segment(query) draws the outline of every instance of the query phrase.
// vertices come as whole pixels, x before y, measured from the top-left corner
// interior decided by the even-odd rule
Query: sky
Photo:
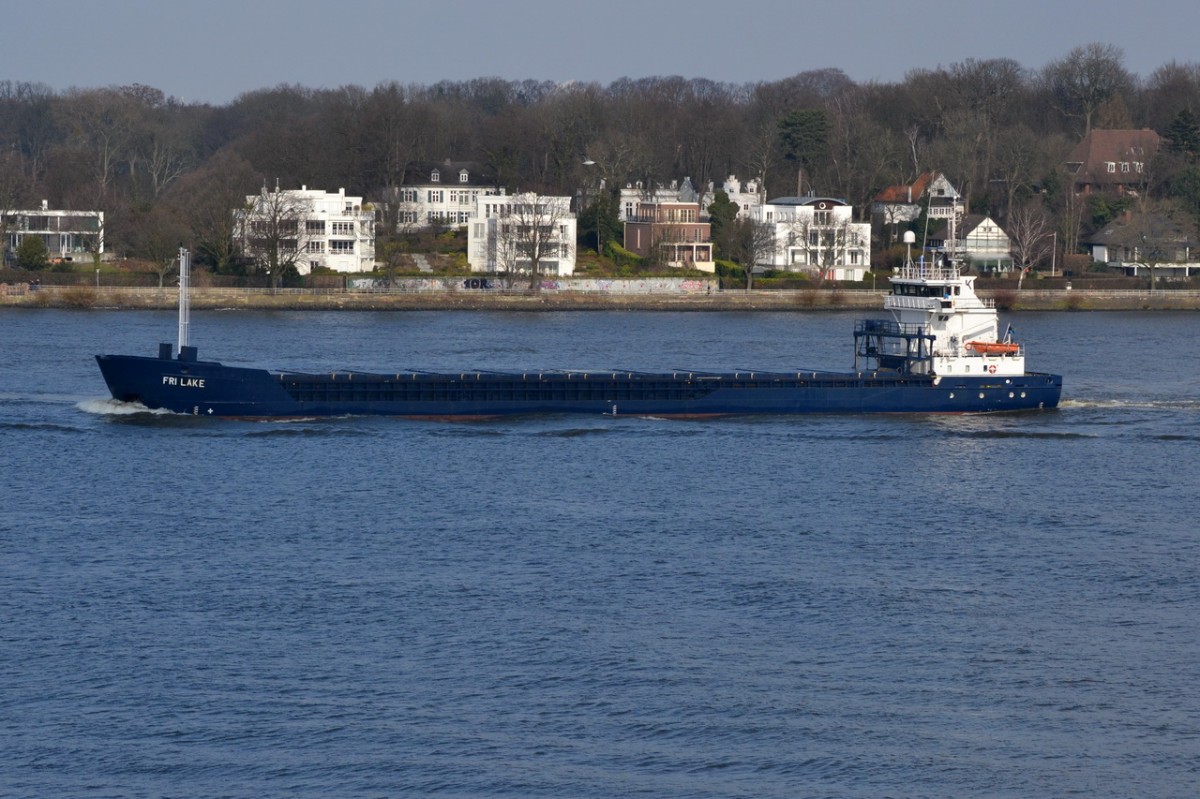
[[[1079,45],[1102,41],[1123,49],[1126,69],[1145,78],[1168,62],[1200,64],[1200,4],[1193,0],[1007,0],[1000,2],[911,3],[877,0],[612,0],[578,3],[571,0],[403,0],[43,0],[5,4],[3,41],[0,45],[0,80],[46,84],[56,91],[144,83],[188,103],[230,104],[242,93],[289,83],[318,89],[354,85],[369,89],[381,83],[421,84],[487,78],[610,83],[616,79],[675,75],[733,83],[774,81],[813,69],[839,68],[856,82],[900,82],[911,69],[930,69],[970,59],[1009,58],[1037,70]]]

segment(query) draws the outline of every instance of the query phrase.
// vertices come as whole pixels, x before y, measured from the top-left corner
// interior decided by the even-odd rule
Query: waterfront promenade
[[[190,294],[193,309],[380,310],[606,310],[791,311],[881,309],[886,290],[829,288],[793,290],[751,290],[732,289],[690,292],[637,293],[558,290],[549,291],[444,289],[417,291],[378,289],[262,289],[193,287]],[[993,292],[980,290],[981,297],[994,300],[1002,310],[1200,310],[1200,290],[1008,290]],[[56,286],[43,286],[36,290],[11,285],[0,289],[0,307],[29,308],[164,309],[178,307],[175,288]]]

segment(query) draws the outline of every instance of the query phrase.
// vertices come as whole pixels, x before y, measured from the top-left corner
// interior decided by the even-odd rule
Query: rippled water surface
[[[1065,375],[1061,410],[1020,416],[745,418],[699,421],[564,416],[453,423],[357,418],[279,423],[236,422],[140,413],[106,400],[94,352],[152,353],[176,332],[172,313],[3,310],[0,322],[0,796],[882,797],[1194,796],[1200,793],[1200,524],[1200,377],[1194,364],[1200,314],[1012,314],[1032,367]],[[270,368],[451,369],[849,368],[853,317],[841,313],[203,313],[193,314],[193,339],[203,357]]]

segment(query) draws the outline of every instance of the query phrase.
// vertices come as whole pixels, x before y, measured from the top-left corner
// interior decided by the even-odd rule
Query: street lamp
[[[597,205],[595,216],[595,241],[597,258],[602,255],[602,246],[600,224],[600,213]],[[587,167],[597,167],[599,164],[585,155],[581,165]],[[583,193],[583,199],[585,202],[588,198],[588,193]],[[581,215],[584,210],[581,203]],[[599,195],[599,191],[597,191],[597,198]]]

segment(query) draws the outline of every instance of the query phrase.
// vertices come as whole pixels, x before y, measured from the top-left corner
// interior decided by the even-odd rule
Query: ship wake
[[[168,416],[179,415],[169,410],[163,409],[151,409],[140,403],[125,402],[110,398],[84,400],[77,403],[75,407],[84,412],[98,415],[113,416],[128,416],[138,414],[144,414]]]

